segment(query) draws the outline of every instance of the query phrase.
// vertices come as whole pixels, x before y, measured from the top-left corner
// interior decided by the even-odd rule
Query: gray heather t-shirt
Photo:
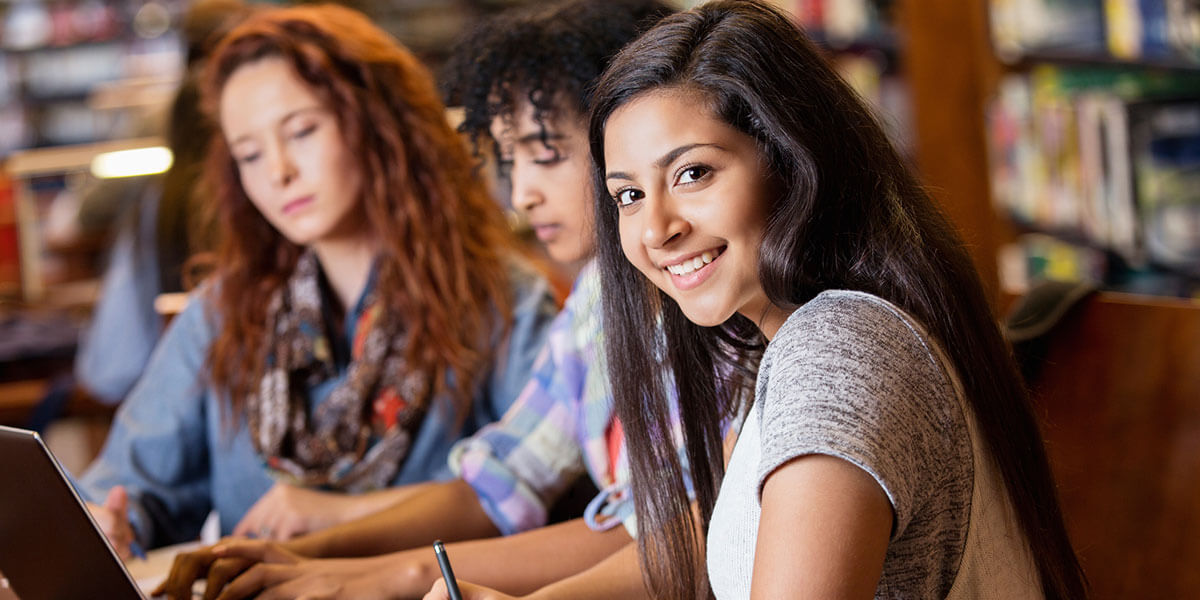
[[[1009,505],[989,463],[975,464],[972,420],[969,424],[952,368],[920,325],[892,304],[866,293],[828,290],[793,312],[768,346],[760,366],[754,402],[733,451],[714,511],[707,542],[707,566],[717,600],[737,600],[749,598],[763,482],[776,468],[797,457],[816,453],[842,458],[862,468],[878,482],[891,502],[895,520],[875,598],[945,598],[953,588],[977,593],[1013,579],[1019,580],[1016,598],[1036,588],[1022,537],[1012,523]],[[1000,573],[988,572],[993,555],[1009,562]],[[976,470],[989,480],[976,486]]]

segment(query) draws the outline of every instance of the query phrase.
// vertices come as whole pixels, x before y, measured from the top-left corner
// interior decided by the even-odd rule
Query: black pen
[[[450,600],[463,600],[459,588],[443,544],[440,540],[435,540],[433,545],[438,564],[445,582]]]

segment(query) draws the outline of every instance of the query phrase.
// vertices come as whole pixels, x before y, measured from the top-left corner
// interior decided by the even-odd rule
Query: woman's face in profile
[[[584,117],[567,108],[561,108],[555,118],[539,121],[534,118],[534,106],[528,102],[522,102],[515,115],[495,118],[489,130],[500,147],[502,161],[507,163],[512,205],[522,212],[536,236],[553,260],[567,264],[589,259],[593,255],[592,196],[590,188],[590,161]]]
[[[337,118],[282,58],[268,57],[239,67],[227,80],[220,97],[220,127],[237,166],[243,188],[254,205],[279,232],[294,243],[306,246],[364,235],[366,224],[360,200],[363,186],[362,168],[347,146]]]

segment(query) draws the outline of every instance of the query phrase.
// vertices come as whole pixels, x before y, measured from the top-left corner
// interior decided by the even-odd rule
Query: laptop
[[[103,598],[117,600],[145,598],[70,483],[64,471],[36,432],[0,426],[0,510],[0,570],[20,600],[50,600],[84,598]]]

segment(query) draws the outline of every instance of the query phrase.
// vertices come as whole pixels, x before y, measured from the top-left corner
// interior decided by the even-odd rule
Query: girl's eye
[[[623,188],[612,195],[613,199],[617,204],[619,206],[628,206],[639,200],[644,199],[644,192],[635,188]]]
[[[711,172],[710,168],[703,166],[697,165],[685,168],[680,174],[678,181],[681,184],[693,183],[701,179]]]
[[[315,131],[318,125],[315,124],[310,124],[291,134],[293,139],[301,139],[309,135]]]
[[[260,157],[260,153],[254,152],[255,153],[246,154],[239,157],[235,157],[235,162],[239,164],[249,164],[254,162]]]
[[[562,161],[564,157],[560,151],[555,146],[546,146],[543,150],[537,153],[531,162],[536,165],[543,166],[552,166]]]

